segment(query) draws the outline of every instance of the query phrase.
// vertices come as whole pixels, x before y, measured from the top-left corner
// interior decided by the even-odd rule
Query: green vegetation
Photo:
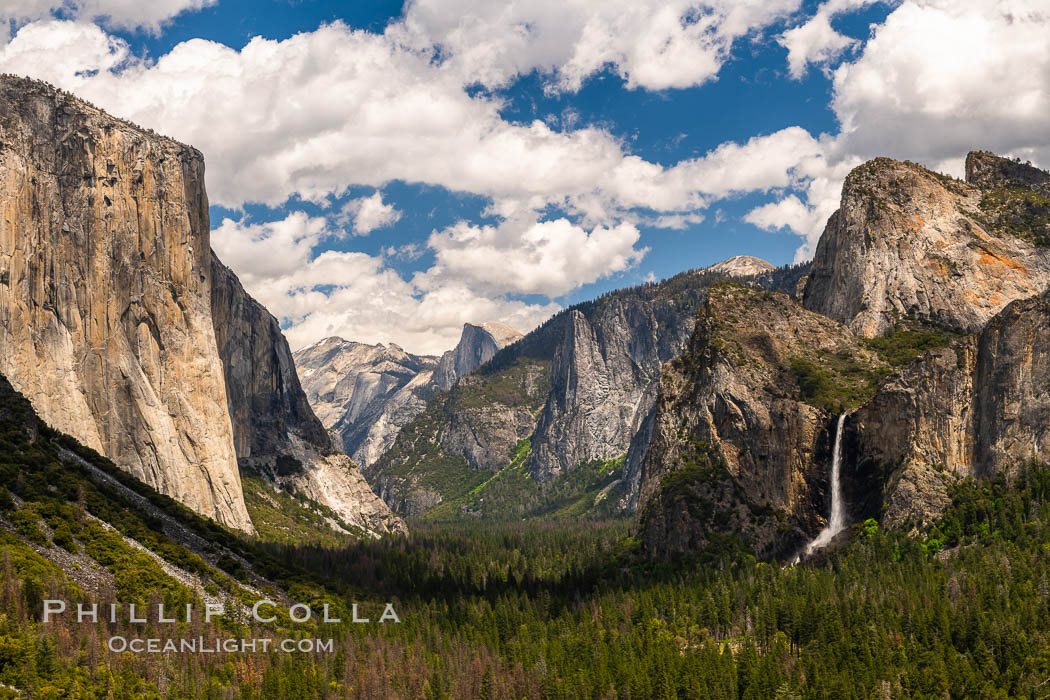
[[[534,410],[540,405],[549,384],[549,363],[531,362],[515,362],[505,367],[502,372],[480,373],[463,377],[450,391],[450,403],[457,411],[475,409],[491,409],[495,406],[528,406]]]
[[[1033,189],[1019,186],[1002,186],[984,193],[979,206],[985,225],[995,231],[1005,233],[1027,241],[1038,247],[1050,247],[1050,194]]]
[[[622,494],[616,487],[622,475],[624,456],[582,464],[544,484],[537,483],[524,467],[531,447],[527,438],[518,442],[510,463],[463,496],[447,500],[425,514],[424,521],[443,522],[478,518],[487,521],[499,521],[541,518],[552,520],[588,517],[615,517],[618,512],[614,503]]]
[[[355,526],[345,523],[330,509],[303,497],[276,490],[266,480],[253,476],[242,476],[242,486],[248,512],[260,538],[265,541],[289,544],[315,544],[332,547],[345,545],[349,537],[363,536],[364,532]],[[342,532],[333,528],[332,523],[338,526]]]
[[[833,415],[855,408],[872,396],[887,373],[885,369],[861,363],[850,352],[834,353],[821,349],[812,357],[797,356],[789,359],[789,367],[799,388],[802,401]]]
[[[445,443],[454,416],[459,424],[473,432],[481,440],[499,440],[499,436],[490,436],[491,424],[499,421],[501,414],[523,410],[534,416],[541,409],[549,389],[549,362],[520,357],[507,362],[499,371],[476,373],[463,378],[449,391],[438,392],[422,412],[402,429],[393,445],[368,472],[373,483],[396,484],[395,492],[422,489],[440,494],[443,499],[438,517],[455,517],[459,507],[475,496],[473,492],[499,472],[475,468],[461,455],[447,449]],[[507,480],[500,479],[500,486],[507,486]]]
[[[24,545],[0,544],[0,562],[7,580],[25,580],[21,587],[0,589],[0,681],[42,698],[61,689],[78,697],[234,697],[281,698],[388,697],[437,698],[700,698],[1041,697],[1050,663],[1050,468],[1031,466],[1010,487],[1004,481],[964,482],[954,488],[953,505],[941,520],[915,537],[881,530],[873,520],[854,526],[854,540],[819,563],[788,568],[759,562],[737,551],[707,552],[707,563],[650,564],[638,558],[627,522],[418,525],[410,537],[357,542],[339,551],[310,547],[273,550],[300,568],[301,599],[341,599],[357,593],[396,601],[402,624],[355,629],[345,624],[324,632],[337,640],[334,654],[114,655],[97,654],[96,627],[42,625],[31,616],[44,589],[38,581],[56,570]]]
[[[930,350],[946,347],[960,337],[958,334],[936,325],[909,317],[897,322],[890,332],[880,337],[862,340],[863,344],[869,349],[875,352],[887,363],[898,368],[908,365],[919,356]]]
[[[888,334],[874,338],[860,338],[861,346],[875,353],[886,366],[880,366],[861,360],[857,354],[844,352],[836,353],[820,350],[810,356],[797,356],[790,359],[790,369],[800,389],[802,400],[831,414],[836,414],[855,408],[872,396],[884,378],[895,369],[906,366],[927,351],[948,346],[961,336],[956,333],[931,323],[908,317],[899,320]]]
[[[454,497],[469,492],[485,480],[490,474],[472,468],[463,456],[446,453],[441,444],[441,429],[450,422],[450,393],[440,391],[427,405],[425,410],[402,429],[393,445],[369,471],[369,477],[372,483],[391,482],[398,483],[407,489],[424,488]]]
[[[952,504],[941,519],[913,535],[884,530],[872,519],[853,526],[853,540],[816,562],[788,568],[759,561],[727,539],[717,539],[690,559],[657,563],[642,558],[629,521],[592,519],[491,523],[417,523],[410,536],[355,540],[343,545],[266,543],[242,537],[196,516],[116,469],[113,464],[31,419],[26,403],[0,388],[0,697],[153,698],[737,698],[1043,698],[1050,673],[1050,466],[1028,464],[1013,480],[965,481],[952,486]],[[109,635],[194,637],[203,628],[182,624],[169,629],[39,620],[42,600],[57,596],[76,601],[198,600],[196,592],[168,577],[154,558],[127,544],[131,537],[168,562],[200,577],[212,591],[250,602],[237,580],[265,586],[247,567],[279,585],[293,599],[316,607],[328,602],[343,624],[293,626],[284,614],[274,626],[253,628],[227,619],[214,631],[222,636],[314,636],[334,639],[333,653],[111,654],[103,648]],[[724,466],[698,441],[685,469],[664,479],[663,487],[689,497],[699,483],[724,483]],[[90,557],[113,582],[91,594],[48,558],[71,552]],[[94,472],[98,468],[210,543],[195,552],[165,535],[166,522]],[[374,604],[392,600],[402,624],[349,624],[348,603]],[[621,468],[614,461],[579,470],[577,487],[611,477]],[[586,499],[579,495],[559,501],[551,512],[571,516]],[[504,474],[519,473],[529,447],[521,442]],[[500,480],[493,478],[472,495],[483,495]],[[76,451],[89,465],[66,457],[63,450]]]

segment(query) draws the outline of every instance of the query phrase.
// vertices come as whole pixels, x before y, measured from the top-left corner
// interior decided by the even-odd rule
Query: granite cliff
[[[894,375],[856,415],[856,478],[882,485],[885,523],[898,526],[925,523],[939,515],[948,503],[948,488],[954,480],[965,477],[1012,476],[1030,460],[1050,461],[1050,351],[1045,340],[1050,336],[1050,290],[1041,295],[1011,303],[976,334],[961,339],[950,347],[929,353]]]
[[[404,525],[374,494],[355,464],[344,454],[335,449],[331,437],[313,411],[300,384],[292,354],[276,318],[246,293],[235,275],[213,255],[212,314],[219,353],[223,366],[228,404],[238,462],[242,473],[260,475],[283,490],[304,496],[332,510],[342,522],[372,532],[404,531]]]
[[[114,118],[72,96],[35,81],[5,75],[0,81],[0,368],[45,422],[100,452],[149,485],[231,528],[253,530],[243,498],[238,462],[250,469],[267,467],[289,487],[330,505],[350,522],[378,530],[403,527],[371,493],[349,460],[333,453],[327,434],[312,412],[299,385],[288,348],[275,319],[244,293],[234,276],[211,253],[203,158],[197,150]]]
[[[694,554],[709,546],[741,546],[763,556],[790,556],[805,537],[812,537],[828,513],[829,419],[844,411],[842,480],[849,522],[874,516],[891,528],[929,522],[948,504],[950,486],[957,478],[1015,474],[1028,460],[1050,460],[1050,360],[1043,341],[1050,332],[1049,175],[1030,166],[977,151],[966,159],[967,182],[953,180],[916,165],[879,158],[853,170],[844,184],[841,208],[830,218],[802,293],[804,310],[785,297],[728,286],[711,291],[687,352],[664,367],[639,492],[642,538],[648,553],[660,557]]]
[[[649,448],[644,459],[638,498],[643,545],[654,556],[668,556],[700,551],[717,542],[737,541],[762,556],[790,554],[821,528],[829,509],[827,462],[831,449],[829,430],[836,416],[870,397],[886,368],[885,362],[862,344],[847,328],[823,316],[802,309],[786,295],[724,283],[711,288],[686,351],[663,369]]]
[[[197,150],[128,125],[70,96],[35,81],[6,77],[0,79],[0,347],[0,370],[25,397],[45,422],[99,451],[144,482],[232,528],[252,529],[243,501],[225,389],[211,315],[212,264],[203,158]]]
[[[804,294],[804,308],[829,316],[867,338],[883,334],[901,317],[924,319],[962,332],[976,332],[1009,303],[1041,292],[1050,278],[1050,255],[1040,246],[1050,242],[1050,200],[1044,192],[1028,188],[1025,183],[1040,182],[1046,188],[1046,173],[984,153],[971,153],[967,160],[967,182],[955,180],[911,163],[878,158],[853,170],[844,182],[840,208],[831,216],[817,247]]]
[[[491,322],[478,325],[465,323],[460,339],[455,348],[442,355],[434,371],[433,380],[435,387],[445,390],[450,389],[457,379],[470,373],[488,361],[500,350],[521,338],[522,334],[515,329],[505,324]]]

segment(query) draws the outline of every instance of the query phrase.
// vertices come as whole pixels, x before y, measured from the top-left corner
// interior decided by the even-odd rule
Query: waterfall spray
[[[845,509],[841,490],[840,477],[842,446],[842,432],[845,416],[845,412],[838,417],[833,451],[831,477],[831,513],[827,526],[806,547],[805,552],[807,556],[826,545],[840,532],[845,528]]]

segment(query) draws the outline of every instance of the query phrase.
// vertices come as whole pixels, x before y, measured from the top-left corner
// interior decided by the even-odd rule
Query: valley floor
[[[84,597],[21,539],[6,531],[0,541],[0,697],[337,698],[700,698],[1043,697],[1050,670],[1050,469],[1031,467],[1011,489],[1001,482],[964,483],[955,490],[954,504],[943,519],[917,536],[881,532],[873,521],[854,526],[851,542],[821,560],[790,568],[759,562],[730,546],[695,560],[653,566],[638,558],[628,522],[620,521],[571,521],[493,525],[416,524],[410,536],[358,542],[339,549],[254,543],[249,548],[294,598],[318,608],[321,601],[394,602],[401,624],[277,625],[277,635],[334,638],[334,651],[304,654],[108,654],[101,648],[109,635],[174,636],[200,632],[179,624],[179,631],[39,621],[39,600],[59,594]],[[219,636],[273,636],[274,631],[226,621]]]

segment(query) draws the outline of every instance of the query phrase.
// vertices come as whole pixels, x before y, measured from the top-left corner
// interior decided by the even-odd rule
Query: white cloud
[[[429,55],[399,48],[390,38],[333,24],[280,41],[255,38],[240,50],[198,39],[182,43],[152,63],[133,57],[125,43],[86,23],[52,21],[27,24],[0,52],[0,69],[47,79],[121,116],[198,146],[206,155],[210,201],[235,209],[252,200],[278,206],[294,196],[324,204],[354,185],[380,188],[391,180],[426,183],[491,197],[490,212],[505,219],[498,227],[480,227],[469,224],[432,235],[428,243],[436,264],[409,284],[376,258],[348,253],[319,253],[330,223],[300,214],[280,222],[247,226],[223,221],[215,235],[217,252],[244,280],[247,288],[277,314],[295,322],[289,337],[303,338],[355,318],[362,323],[357,340],[371,332],[363,311],[340,315],[335,304],[351,302],[345,276],[360,276],[349,288],[362,290],[367,279],[384,290],[367,307],[383,302],[418,313],[438,307],[422,302],[444,294],[539,294],[554,296],[635,265],[646,252],[638,247],[637,208],[668,226],[694,222],[711,199],[753,190],[787,187],[798,181],[798,161],[820,148],[818,141],[797,127],[718,148],[704,156],[664,167],[631,154],[607,131],[587,126],[559,133],[540,121],[520,125],[502,120],[498,99],[470,95],[451,69],[435,64]],[[378,194],[355,201],[342,213],[360,234],[394,220],[398,211]],[[503,317],[481,316],[472,320],[506,320],[514,313],[528,320],[539,306],[513,304],[503,297],[488,310]],[[750,22],[734,8],[718,21],[745,33]],[[570,218],[544,222],[537,212],[552,204],[568,211]],[[390,257],[419,255],[419,248],[393,252]],[[407,310],[391,315],[409,324]],[[469,231],[476,237],[469,246],[462,242]],[[462,307],[481,309],[477,300]],[[430,330],[441,339],[446,330]]]
[[[596,127],[557,133],[540,121],[516,125],[500,118],[498,100],[471,96],[451,74],[436,67],[428,57],[396,48],[387,38],[334,24],[278,42],[255,37],[240,51],[198,38],[178,45],[151,65],[131,58],[125,45],[94,26],[67,22],[28,24],[0,52],[0,69],[40,77],[87,98],[111,112],[198,146],[208,157],[208,187],[212,202],[233,208],[251,200],[277,206],[293,194],[318,202],[355,184],[379,187],[391,180],[423,182],[495,198],[494,208],[503,212],[537,209],[553,202],[597,213],[645,203],[624,185],[640,184],[649,192],[667,169],[625,154],[619,141]],[[681,181],[677,190],[663,193],[659,207],[693,207],[696,195]]]
[[[0,21],[19,23],[49,18],[59,11],[67,18],[100,21],[109,27],[128,29],[140,28],[156,33],[164,22],[186,11],[195,11],[214,4],[218,0],[6,0],[0,11]]]
[[[680,230],[684,230],[689,226],[704,222],[704,216],[699,214],[676,214],[674,215],[664,215],[649,219],[645,219],[641,222],[646,225],[661,229]]]
[[[304,212],[292,212],[282,220],[255,224],[225,219],[212,235],[212,245],[219,257],[236,271],[247,291],[277,316],[294,323],[285,333],[294,349],[334,334],[368,343],[393,342],[417,352],[438,353],[455,346],[464,322],[501,321],[526,332],[562,308],[554,303],[530,304],[494,294],[480,294],[461,280],[449,280],[428,289],[404,278],[386,265],[383,257],[354,252],[318,251],[327,236],[335,235],[323,217],[308,217]]]
[[[516,76],[535,70],[551,75],[553,89],[575,91],[588,78],[610,65],[631,86],[654,90],[695,86],[714,79],[728,57],[733,42],[796,11],[801,0],[534,0],[510,3],[480,3],[469,0],[413,0],[406,9],[404,21],[390,31],[397,39],[421,50],[436,44],[443,49],[444,69],[461,76],[465,82],[478,82],[491,87],[505,85]]]
[[[337,221],[342,224],[351,226],[354,234],[365,235],[376,229],[391,225],[401,219],[402,212],[392,205],[383,202],[381,193],[377,191],[368,197],[361,197],[350,200],[343,206]]]
[[[1044,164],[1050,163],[1050,129],[1046,128],[1050,105],[1050,7],[1042,0],[911,0],[899,6],[875,32],[857,61],[840,66],[835,72],[833,107],[842,125],[839,150],[864,156],[885,155],[933,163],[959,158],[974,147],[1025,157]]]
[[[469,95],[459,80],[425,56],[397,48],[385,37],[334,24],[278,42],[255,38],[240,51],[198,38],[178,45],[151,65],[130,57],[126,45],[94,26],[63,21],[26,25],[0,52],[0,69],[40,77],[83,96],[114,113],[198,146],[208,157],[208,190],[213,203],[236,208],[249,201],[278,205],[294,194],[319,203],[353,185],[380,187],[391,180],[426,183],[491,197],[493,213],[509,218],[554,204],[586,216],[589,223],[613,223],[627,208],[644,207],[662,214],[693,213],[711,197],[737,190],[782,186],[790,180],[791,158],[742,160],[761,150],[782,151],[781,143],[793,143],[807,153],[816,141],[797,126],[741,144],[728,144],[706,156],[665,167],[626,152],[620,142],[606,131],[590,126],[559,133],[540,121],[520,125],[502,120],[497,99]]]
[[[226,217],[211,233],[211,246],[223,262],[235,270],[245,287],[258,298],[269,297],[263,303],[268,306],[277,299],[270,293],[277,291],[268,287],[269,280],[288,279],[307,265],[313,256],[313,250],[329,233],[327,221],[322,217],[310,217],[302,212],[292,212],[284,220],[247,225]]]
[[[497,226],[473,226],[463,222],[430,236],[428,246],[436,252],[435,266],[417,278],[423,287],[438,287],[450,279],[467,282],[471,288],[487,294],[538,294],[555,297],[605,276],[629,269],[643,257],[648,249],[635,249],[640,233],[634,225],[625,222],[613,227],[597,227],[589,232],[563,218],[550,221],[509,221]]]
[[[838,208],[842,183],[849,171],[861,163],[861,159],[854,156],[848,156],[836,162],[829,161],[824,152],[811,155],[800,162],[796,169],[798,180],[795,190],[804,196],[804,200],[794,193],[787,194],[779,199],[753,209],[744,216],[744,220],[768,231],[786,230],[801,237],[804,242],[795,253],[795,263],[811,258],[828,218]],[[830,142],[824,142],[824,150],[830,150]]]
[[[846,49],[856,46],[859,41],[841,34],[832,28],[830,14],[821,7],[817,14],[805,23],[784,32],[778,39],[778,43],[788,49],[788,57],[789,71],[792,78],[799,79],[804,76],[810,64],[825,64],[839,57]]]
[[[491,198],[488,213],[505,219],[496,226],[461,225],[432,234],[427,244],[435,265],[408,282],[386,267],[384,258],[332,252],[316,257],[329,227],[306,218],[255,231],[244,246],[287,245],[297,270],[258,270],[234,248],[221,255],[265,295],[273,283],[273,310],[296,320],[293,338],[350,322],[334,304],[353,296],[337,275],[358,274],[353,290],[372,287],[412,328],[427,326],[416,314],[440,309],[426,300],[457,298],[476,310],[482,294],[562,294],[573,286],[628,269],[640,259],[637,225],[682,226],[696,221],[711,202],[749,192],[772,192],[776,199],[749,212],[747,221],[771,230],[788,229],[806,240],[798,254],[805,258],[837,203],[841,181],[852,164],[879,154],[957,170],[966,151],[977,146],[1050,163],[1050,144],[1045,115],[1050,113],[1050,11],[1041,0],[909,0],[900,4],[849,61],[833,71],[833,108],[842,126],[839,135],[816,137],[798,126],[720,146],[701,157],[662,166],[633,154],[606,130],[566,120],[560,132],[541,122],[515,123],[501,119],[499,99],[466,91],[470,79],[496,86],[534,68],[547,73],[556,89],[571,90],[609,64],[633,87],[658,88],[702,83],[715,77],[733,42],[797,9],[798,1],[637,4],[533,3],[456,5],[459,0],[420,0],[407,7],[405,22],[381,36],[334,24],[278,41],[256,38],[239,50],[203,40],[186,41],[152,63],[130,55],[127,45],[91,24],[49,21],[29,23],[0,50],[0,70],[33,75],[67,88],[117,114],[200,147],[208,157],[208,189],[213,202],[236,208],[251,200],[278,205],[295,195],[321,204],[355,186],[382,187],[391,180],[426,183]],[[833,59],[846,42],[835,37],[830,18],[865,4],[868,0],[831,0],[808,22],[780,36],[793,51],[792,72]],[[358,233],[382,224],[398,211],[378,193],[352,206]],[[489,311],[528,317],[537,308],[498,297]],[[571,246],[582,246],[582,267],[571,271],[557,260]],[[552,205],[569,212],[564,220],[546,221],[537,213]],[[419,245],[387,256],[419,256]]]
[[[1050,131],[1047,127],[1050,95],[1050,7],[1042,0],[909,0],[900,4],[875,30],[856,60],[842,64],[833,72],[833,108],[840,123],[840,133],[822,142],[822,156],[802,161],[795,170],[803,186],[749,212],[747,221],[772,231],[786,228],[806,239],[796,256],[800,260],[810,257],[828,216],[837,207],[842,181],[850,168],[871,157],[886,156],[922,162],[934,169],[961,177],[964,157],[969,150],[984,149],[1028,159],[1046,168],[1050,163]],[[850,9],[851,0],[832,1],[818,10],[828,16]],[[820,60],[819,55],[808,54],[806,60]]]

